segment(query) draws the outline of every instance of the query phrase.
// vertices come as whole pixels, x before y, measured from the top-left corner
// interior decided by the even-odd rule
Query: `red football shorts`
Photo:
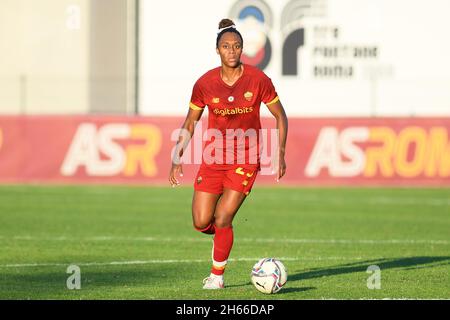
[[[194,182],[194,190],[217,194],[222,194],[225,187],[248,195],[250,192],[255,181],[258,171],[259,166],[239,165],[235,165],[227,169],[217,169],[202,165],[198,172]]]

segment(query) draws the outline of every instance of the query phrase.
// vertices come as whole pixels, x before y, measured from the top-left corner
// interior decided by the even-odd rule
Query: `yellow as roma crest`
[[[247,91],[246,93],[245,91],[244,97],[247,101],[251,101],[252,97],[253,97],[253,93],[249,91]]]

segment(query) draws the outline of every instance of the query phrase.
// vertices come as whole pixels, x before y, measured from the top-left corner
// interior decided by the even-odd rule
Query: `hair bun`
[[[228,27],[235,26],[235,25],[233,21],[229,19],[222,19],[219,24],[219,29],[227,28]]]

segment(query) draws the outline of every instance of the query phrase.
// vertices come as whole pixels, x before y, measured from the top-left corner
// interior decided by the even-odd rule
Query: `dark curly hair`
[[[216,48],[218,48],[218,45],[221,37],[227,32],[232,32],[237,34],[241,40],[242,47],[243,45],[243,38],[241,34],[235,27],[235,25],[233,21],[229,19],[222,19],[219,24],[219,30],[222,29],[224,29],[218,33],[216,41]]]

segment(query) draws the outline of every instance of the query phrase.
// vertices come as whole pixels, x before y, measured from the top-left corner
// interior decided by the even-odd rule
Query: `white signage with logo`
[[[450,24],[447,14],[450,10],[450,0],[432,0],[425,2],[418,0],[264,0],[195,0],[191,1],[141,1],[139,110],[141,115],[186,115],[193,85],[202,74],[221,64],[215,49],[216,34],[219,21],[226,17],[233,19],[244,38],[243,62],[259,66],[273,81],[282,102],[289,116],[450,116],[450,43],[448,35]],[[263,108],[263,115],[270,114]]]

